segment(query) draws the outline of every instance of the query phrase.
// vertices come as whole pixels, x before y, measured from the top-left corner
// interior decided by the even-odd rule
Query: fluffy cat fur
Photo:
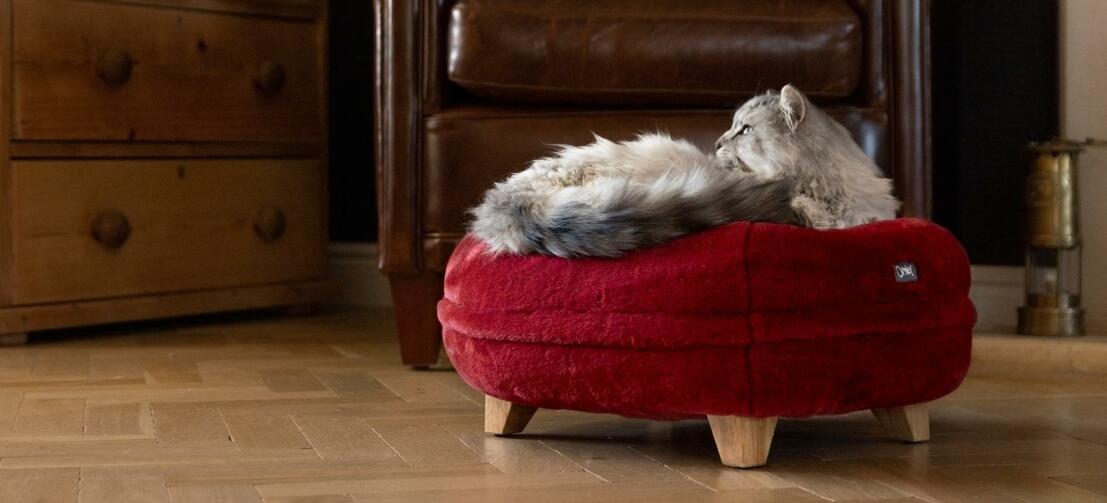
[[[813,105],[796,89],[790,85],[784,87],[779,94],[771,92],[751,99],[736,111],[731,128],[716,141],[716,155],[723,164],[764,178],[785,179],[791,183],[793,192],[792,206],[802,214],[808,225],[817,228],[838,228],[855,226],[874,221],[894,218],[900,204],[892,194],[892,182],[882,176],[880,168],[861,150],[844,127],[824,112]]]
[[[819,228],[846,227],[894,217],[899,204],[891,194],[892,184],[854,142],[846,129],[813,105],[793,86],[785,86],[780,93],[770,92],[751,99],[736,111],[731,128],[717,141],[715,155],[705,154],[689,142],[660,134],[641,135],[634,140],[616,143],[597,136],[594,143],[582,147],[564,146],[553,156],[533,161],[528,168],[495,185],[472,212],[471,232],[487,243],[491,253],[545,253],[564,257],[587,256],[615,257],[630,250],[658,244],[704,228],[742,220],[805,225]]]

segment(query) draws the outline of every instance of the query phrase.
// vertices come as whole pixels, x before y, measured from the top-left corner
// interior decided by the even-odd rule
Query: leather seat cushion
[[[448,45],[448,73],[450,81],[479,97],[494,101],[531,103],[691,105],[734,105],[751,94],[791,82],[818,101],[830,101],[851,95],[860,80],[863,55],[863,25],[857,14],[846,0],[606,0],[601,2],[509,0],[460,0],[452,7]]]

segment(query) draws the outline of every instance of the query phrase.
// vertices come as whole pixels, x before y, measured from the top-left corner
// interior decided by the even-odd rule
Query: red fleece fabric
[[[492,256],[481,241],[468,235],[456,249],[447,267],[444,298],[437,307],[447,353],[461,377],[477,390],[511,402],[543,408],[612,413],[633,417],[672,419],[707,415],[805,416],[911,404],[936,399],[956,389],[968,370],[975,310],[968,296],[970,277],[967,256],[954,237],[939,226],[917,219],[896,219],[843,230],[818,230],[782,225],[739,222],[690,235],[658,247],[636,251],[618,259],[565,259],[542,255]],[[916,281],[897,281],[896,265],[913,264]]]

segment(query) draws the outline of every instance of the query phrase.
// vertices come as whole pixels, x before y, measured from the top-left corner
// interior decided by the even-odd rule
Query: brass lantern
[[[1077,179],[1077,157],[1084,149],[1082,145],[1065,139],[1030,144],[1031,161],[1025,196],[1027,217],[1026,286],[1026,304],[1018,310],[1018,330],[1019,334],[1054,336],[1077,336],[1083,333],[1083,311],[1080,300],[1081,290],[1081,244]]]

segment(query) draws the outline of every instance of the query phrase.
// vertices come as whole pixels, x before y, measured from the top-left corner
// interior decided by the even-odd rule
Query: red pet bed
[[[928,437],[925,403],[952,392],[964,378],[969,365],[974,309],[968,297],[970,278],[968,259],[954,236],[936,225],[916,219],[899,219],[842,230],[816,230],[782,225],[737,223],[690,235],[660,247],[633,252],[620,259],[564,259],[547,256],[492,256],[478,239],[466,236],[451,257],[445,279],[445,296],[438,308],[447,353],[463,380],[487,395],[486,429],[499,435],[521,431],[536,408],[568,409],[656,419],[672,419],[708,416],[725,464],[752,467],[764,463],[776,417],[834,414],[872,408],[900,439],[916,441]]]

